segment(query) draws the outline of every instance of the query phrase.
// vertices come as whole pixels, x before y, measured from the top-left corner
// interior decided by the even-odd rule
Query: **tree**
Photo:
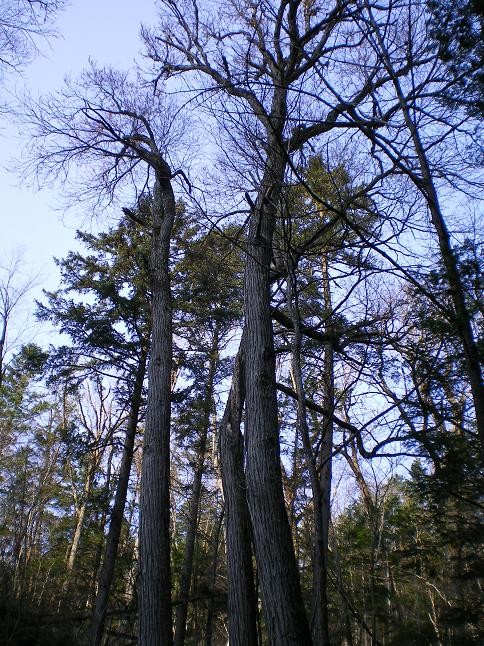
[[[473,318],[467,306],[459,266],[439,193],[446,184],[466,186],[468,180],[472,183],[474,175],[471,161],[468,167],[469,178],[465,177],[461,170],[454,167],[454,143],[464,146],[473,144],[473,124],[460,114],[452,114],[436,100],[451,83],[438,64],[438,52],[433,50],[428,58],[428,40],[423,15],[418,8],[411,13],[404,13],[396,6],[382,12],[367,1],[357,16],[356,21],[372,63],[372,74],[386,75],[388,82],[371,90],[373,109],[381,114],[381,122],[374,128],[363,124],[360,114],[351,108],[348,114],[350,120],[360,120],[360,130],[368,140],[373,158],[377,157],[381,173],[401,173],[408,178],[415,188],[424,209],[428,211],[432,228],[444,267],[452,304],[451,310],[440,304],[453,326],[462,346],[470,389],[474,403],[478,435],[484,448],[484,389],[479,352],[473,328]],[[386,29],[393,20],[408,35],[400,42],[394,42]],[[412,51],[412,75],[402,74],[402,61],[408,60],[408,51]],[[407,270],[404,277],[420,285],[422,292],[432,301],[432,295]],[[396,133],[391,144],[388,138],[389,127]]]
[[[33,288],[36,282],[36,277],[25,279],[19,281],[21,269],[21,257],[15,256],[6,266],[0,266],[0,274],[2,277],[0,283],[0,387],[1,387],[6,366],[7,353],[12,350],[18,338],[9,339],[11,329],[16,329],[18,336],[21,327],[14,319],[14,315],[30,290]]]
[[[141,490],[139,644],[171,643],[174,624],[176,645],[205,636],[207,644],[216,636],[216,604],[224,608],[224,594],[216,586],[221,568],[220,527],[225,516],[229,642],[242,646],[263,641],[276,645],[348,643],[411,642],[419,631],[431,640],[474,638],[478,633],[473,623],[461,621],[467,592],[474,599],[475,587],[462,579],[476,569],[470,548],[460,549],[452,534],[469,530],[469,545],[475,540],[475,493],[469,484],[478,464],[475,446],[483,431],[479,288],[477,241],[467,241],[451,219],[456,197],[471,199],[479,183],[473,168],[476,125],[471,114],[439,100],[453,81],[430,39],[425,6],[409,3],[337,2],[327,7],[318,2],[225,0],[221,3],[162,0],[160,28],[143,32],[154,75],[151,95],[145,79],[92,68],[79,84],[68,83],[62,94],[30,108],[39,171],[69,174],[71,165],[83,163],[81,194],[109,204],[132,189],[132,207],[123,211],[145,234],[135,247],[150,250],[152,338]],[[82,365],[114,376],[135,375],[141,337],[131,323],[136,267],[124,261],[118,275],[98,280],[104,261],[78,264],[104,304],[72,303],[70,329],[77,327]],[[215,134],[219,159],[207,145],[218,188],[212,192],[205,174],[196,184],[197,220],[224,231],[224,242],[202,232],[176,210],[172,181],[177,175],[188,183],[182,170],[172,170],[173,130],[162,118],[162,83],[176,93],[183,82],[184,112],[195,105],[200,128]],[[449,497],[440,509],[453,527],[433,555],[429,546],[440,530],[424,531],[430,495],[410,500],[395,479],[381,476],[381,470],[417,456],[426,461],[422,489],[434,478],[436,498]],[[238,325],[240,298],[244,305],[243,331],[220,429],[220,463],[225,506],[222,511],[210,466],[209,440],[216,425],[216,402],[228,372],[220,344]],[[356,481],[361,500],[338,518],[334,509],[347,503],[332,495],[333,467],[349,491]],[[244,250],[243,298],[225,271],[234,245]],[[118,395],[128,409],[133,393],[119,379]],[[104,526],[107,507],[96,506],[96,531]],[[75,366],[76,349],[56,358]],[[136,499],[133,491],[129,514],[136,523]],[[92,639],[100,639],[101,610]],[[456,576],[445,577],[445,557]],[[136,432],[133,407],[128,433]],[[258,617],[259,584],[264,620]],[[175,590],[175,618],[173,625],[171,594]],[[176,391],[170,392],[177,374],[182,375]],[[137,554],[132,542],[124,554]]]
[[[65,572],[65,550],[58,551],[56,537],[63,524],[65,508],[57,503],[62,496],[62,463],[65,456],[65,448],[58,432],[64,413],[61,400],[41,386],[40,379],[47,356],[39,347],[32,344],[22,347],[6,368],[4,383],[0,389],[0,434],[1,448],[0,475],[0,538],[2,606],[0,633],[12,640],[32,640],[42,634],[47,642],[58,643],[74,637],[69,629],[57,631],[42,627],[45,612],[50,600],[58,598]]]
[[[188,607],[188,599],[193,578],[193,564],[197,529],[202,498],[202,481],[207,468],[207,459],[209,451],[209,436],[216,407],[216,387],[225,376],[226,367],[221,355],[229,343],[235,327],[241,320],[241,267],[240,256],[233,247],[230,236],[234,232],[228,227],[219,232],[202,233],[199,225],[183,222],[176,237],[176,249],[181,258],[173,267],[174,281],[176,337],[181,348],[177,351],[182,359],[184,380],[192,382],[175,419],[175,428],[180,440],[189,444],[189,462],[193,469],[186,535],[178,589],[179,600],[176,609],[174,641],[175,646],[181,646],[185,641]]]
[[[149,217],[144,221],[151,229],[152,329],[150,364],[148,368],[148,396],[144,440],[140,515],[139,638],[142,645],[170,644],[172,640],[171,617],[171,588],[169,521],[171,380],[172,370],[172,312],[169,268],[170,240],[176,213],[175,199],[172,185],[173,173],[166,159],[166,152],[174,135],[172,118],[160,92],[142,91],[124,75],[112,70],[98,70],[92,67],[78,84],[68,82],[63,94],[30,107],[29,118],[34,128],[37,145],[32,158],[39,173],[58,175],[68,171],[73,164],[92,164],[88,168],[93,177],[84,179],[86,194],[98,201],[100,195],[112,200],[120,187],[127,182],[138,195],[137,179],[145,189],[153,179],[153,190],[148,203]],[[136,219],[134,211],[127,208],[126,213]]]
[[[245,363],[246,398],[247,491],[253,526],[254,542],[270,640],[281,644],[310,643],[309,629],[301,597],[295,560],[283,495],[280,461],[275,380],[275,358],[270,303],[270,268],[275,220],[288,163],[287,152],[297,150],[314,135],[330,130],[329,122],[315,130],[303,127],[304,117],[298,114],[296,121],[288,120],[289,104],[308,71],[330,51],[333,31],[344,18],[344,8],[337,5],[323,18],[295,3],[281,2],[275,10],[268,4],[241,6],[228,2],[223,8],[224,19],[240,25],[240,32],[221,33],[213,27],[217,22],[213,16],[204,16],[195,3],[188,3],[181,9],[179,4],[163,2],[166,18],[159,33],[145,34],[149,54],[160,67],[160,77],[192,72],[207,81],[207,89],[225,93],[238,115],[249,114],[240,121],[251,129],[241,133],[245,142],[252,141],[265,152],[260,164],[260,179],[254,187],[255,199],[251,200],[244,293],[244,309],[246,330]],[[260,154],[253,148],[254,160]],[[255,56],[257,61],[253,67],[250,62]],[[241,67],[240,60],[248,62]]]
[[[464,107],[470,114],[483,116],[484,112],[484,75],[483,71],[484,63],[484,12],[481,5],[475,0],[428,0],[427,4],[431,15],[429,22],[431,37],[438,43],[439,49],[438,56],[447,66],[454,80],[454,85],[449,87],[444,95],[447,100],[460,107]]]
[[[47,294],[48,304],[39,305],[38,316],[43,320],[48,320],[70,336],[72,346],[57,348],[50,360],[52,372],[71,383],[77,383],[88,375],[100,376],[107,375],[116,385],[115,396],[121,408],[127,410],[127,419],[124,425],[123,448],[102,563],[99,573],[98,589],[91,629],[91,644],[100,644],[114,572],[123,521],[136,436],[141,415],[150,340],[150,298],[149,235],[134,222],[124,218],[116,228],[97,236],[78,232],[78,238],[83,242],[90,254],[72,253],[57,263],[61,270],[63,288],[56,292]],[[90,302],[90,296],[94,297],[95,304]]]

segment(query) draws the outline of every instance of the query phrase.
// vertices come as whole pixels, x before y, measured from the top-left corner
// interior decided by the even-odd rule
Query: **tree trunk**
[[[204,470],[211,411],[213,406],[213,393],[215,373],[217,366],[218,336],[215,332],[209,356],[209,366],[205,394],[202,428],[200,434],[198,452],[192,486],[192,495],[190,503],[188,525],[180,577],[179,600],[176,611],[174,646],[183,646],[185,640],[188,609],[188,599],[191,585],[193,564],[193,560],[202,488],[202,479]]]
[[[98,580],[98,590],[95,603],[89,637],[91,646],[99,646],[102,640],[104,625],[110,590],[113,581],[114,571],[122,525],[133,455],[134,445],[139,417],[142,395],[143,384],[146,371],[147,355],[146,350],[142,348],[134,383],[129,419],[126,432],[115,497],[110,520],[103,561]]]
[[[328,589],[328,580],[329,530],[331,515],[331,492],[333,437],[334,425],[331,417],[334,413],[334,348],[329,342],[325,348],[323,371],[323,389],[324,407],[328,412],[328,416],[324,423],[321,447],[319,481],[322,532],[321,541],[321,616],[322,644],[329,644]],[[327,257],[322,258],[322,273],[324,306],[328,317],[332,317],[332,302]],[[330,337],[332,336],[332,327],[331,323],[326,329]]]
[[[215,592],[215,587],[216,585],[220,543],[220,539],[223,522],[224,509],[222,508],[220,515],[217,521],[215,533],[213,554],[209,578],[208,581],[209,589]],[[213,625],[215,600],[213,595],[208,600],[207,615],[205,629],[205,646],[212,646],[212,641]]]
[[[325,351],[324,376],[324,404],[329,413],[324,425],[321,446],[320,471],[318,473],[318,460],[312,445],[307,418],[306,399],[302,368],[301,345],[302,340],[300,315],[298,303],[298,293],[296,269],[288,258],[287,267],[287,302],[294,332],[293,336],[291,370],[297,397],[297,421],[302,440],[306,466],[309,475],[313,499],[313,516],[314,520],[312,569],[313,581],[313,607],[312,634],[314,643],[323,646],[330,645],[327,606],[327,575],[328,537],[330,506],[332,433],[331,415],[333,408],[334,377],[333,372],[333,349],[328,345]],[[326,308],[330,311],[329,285],[325,285],[324,295]],[[323,281],[327,283],[327,268],[325,263]]]
[[[175,215],[175,201],[170,179],[171,175],[169,167],[159,156],[152,208],[152,244],[151,261],[152,283],[152,331],[151,354],[148,375],[148,394],[143,451],[140,504],[140,561],[138,606],[139,610],[139,646],[171,646],[173,638],[172,633],[171,571],[170,564],[170,438],[172,358],[172,311],[169,266],[170,239]]]
[[[244,468],[244,455],[243,438],[240,430],[241,418],[245,397],[244,352],[246,333],[244,333],[235,362],[230,392],[220,427],[219,445],[221,470],[225,509],[225,520],[227,563],[229,642],[231,646],[257,646],[257,612],[253,565],[252,560],[250,519],[246,496],[246,486]]]
[[[270,264],[272,256],[272,244],[276,212],[283,182],[286,159],[280,140],[274,132],[269,132],[267,145],[268,157],[257,201],[251,215],[245,277],[245,312],[247,339],[246,348],[246,395],[247,487],[255,550],[264,605],[269,642],[275,646],[305,645],[311,643],[310,633],[300,588],[299,577],[283,493],[275,377],[275,356],[270,301]],[[278,129],[286,116],[283,103],[285,97],[276,92],[273,114],[277,116]]]

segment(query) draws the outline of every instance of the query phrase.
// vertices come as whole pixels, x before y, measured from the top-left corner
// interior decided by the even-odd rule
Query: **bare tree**
[[[20,280],[21,268],[21,257],[17,254],[5,265],[0,265],[0,383],[0,387],[2,384],[7,353],[13,348],[22,332],[21,327],[18,320],[12,320],[29,291],[35,286],[37,277],[34,277]]]
[[[427,226],[422,220],[428,216],[444,268],[452,305],[448,307],[446,299],[429,291],[410,267],[406,268],[380,245],[379,253],[437,307],[449,321],[460,341],[476,417],[479,439],[484,448],[484,387],[478,347],[474,331],[474,322],[466,300],[466,294],[448,220],[450,208],[444,209],[443,203],[457,204],[459,199],[469,200],[483,188],[475,172],[475,161],[469,150],[480,145],[476,140],[477,125],[466,112],[451,108],[440,101],[455,81],[439,60],[437,47],[432,47],[425,5],[413,2],[391,3],[386,6],[364,0],[353,15],[353,25],[359,44],[351,58],[342,61],[341,74],[350,63],[362,85],[373,83],[370,94],[358,105],[348,103],[343,110],[349,126],[355,125],[366,140],[361,149],[361,163],[374,170],[375,177],[383,180],[374,196],[379,204],[383,204],[382,195],[398,177],[405,177],[417,208],[411,220],[400,213],[400,226],[403,234]],[[316,66],[315,71],[328,89],[334,102],[341,102],[341,91],[323,69]],[[360,229],[363,239],[366,233]],[[395,193],[391,199],[395,203]]]
[[[51,37],[56,34],[51,27],[57,13],[66,5],[65,0],[3,0],[0,6],[0,78],[5,76],[9,71],[21,72],[26,64],[30,62],[38,50],[39,39]]]
[[[168,267],[171,233],[175,216],[175,200],[172,184],[173,173],[166,156],[174,137],[180,141],[180,132],[175,132],[170,108],[161,92],[143,91],[125,75],[109,69],[91,67],[78,82],[68,82],[63,92],[37,105],[31,104],[27,116],[33,126],[35,141],[31,162],[39,175],[69,179],[72,166],[80,166],[88,172],[81,179],[82,187],[77,197],[94,199],[97,207],[104,200],[112,202],[121,188],[128,186],[139,196],[153,186],[146,219],[141,223],[151,228],[152,322],[151,356],[148,371],[148,395],[143,452],[140,513],[139,644],[152,646],[170,644],[172,639],[170,547],[169,524],[170,431],[172,356],[172,314],[170,280]],[[126,214],[136,218],[134,211],[126,209]]]
[[[255,198],[247,197],[250,208],[246,263],[244,304],[246,341],[245,351],[247,490],[253,530],[254,543],[270,642],[280,644],[310,643],[309,630],[299,588],[298,576],[282,490],[275,378],[275,358],[270,303],[270,266],[273,255],[273,236],[278,209],[288,168],[295,168],[291,155],[315,137],[339,128],[360,127],[337,119],[348,104],[356,106],[368,99],[375,86],[388,82],[389,76],[371,78],[357,88],[353,86],[318,115],[313,111],[313,93],[318,91],[312,81],[315,67],[324,67],[353,48],[351,16],[344,3],[337,3],[325,12],[315,3],[288,1],[259,3],[227,1],[214,13],[203,10],[193,0],[180,3],[161,1],[162,29],[144,33],[149,55],[159,66],[159,79],[182,74],[195,90],[202,80],[204,92],[221,98],[216,115],[238,150],[246,153],[245,163],[241,154],[232,161],[240,178],[245,170],[256,181],[249,189]],[[363,121],[372,125],[374,120],[365,116]],[[221,26],[230,23],[230,29]]]

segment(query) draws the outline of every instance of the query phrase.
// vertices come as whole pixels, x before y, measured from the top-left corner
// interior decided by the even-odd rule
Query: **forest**
[[[30,301],[32,285],[14,264],[0,266],[0,644],[14,646],[331,646],[461,646],[483,643],[483,462],[484,450],[482,194],[482,119],[484,112],[484,12],[476,0],[155,0],[159,21],[141,27],[142,62],[127,71],[91,62],[79,77],[67,79],[57,91],[0,107],[1,120],[14,113],[30,143],[17,168],[24,181],[54,186],[101,226],[95,231],[79,222],[78,247],[57,259],[58,289],[46,290],[33,306],[37,323],[54,329],[53,343],[12,342],[11,335],[21,303]],[[38,39],[51,39],[57,15],[70,9],[62,0],[0,0],[0,89],[11,69],[19,74],[38,53]]]

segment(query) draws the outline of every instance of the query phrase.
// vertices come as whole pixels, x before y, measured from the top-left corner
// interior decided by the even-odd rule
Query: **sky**
[[[63,258],[68,251],[78,248],[75,239],[76,228],[102,227],[100,222],[91,224],[83,215],[82,206],[75,206],[65,213],[61,207],[60,186],[43,187],[39,190],[26,186],[12,169],[12,159],[20,156],[28,141],[9,117],[0,114],[0,193],[2,197],[0,212],[0,266],[8,265],[12,257],[22,256],[20,283],[37,274],[36,288],[31,291],[29,300],[17,314],[22,320],[33,307],[33,298],[41,298],[42,289],[55,289],[59,283],[59,275],[53,257]],[[3,94],[21,94],[24,87],[35,96],[60,89],[66,76],[76,77],[92,59],[100,65],[111,65],[124,70],[132,67],[136,58],[140,59],[142,48],[139,33],[141,23],[154,26],[157,14],[155,0],[71,0],[68,7],[59,15],[55,25],[59,37],[40,44],[41,52],[27,68],[21,78],[10,75],[0,89]],[[18,325],[25,328],[25,321],[18,320]]]

